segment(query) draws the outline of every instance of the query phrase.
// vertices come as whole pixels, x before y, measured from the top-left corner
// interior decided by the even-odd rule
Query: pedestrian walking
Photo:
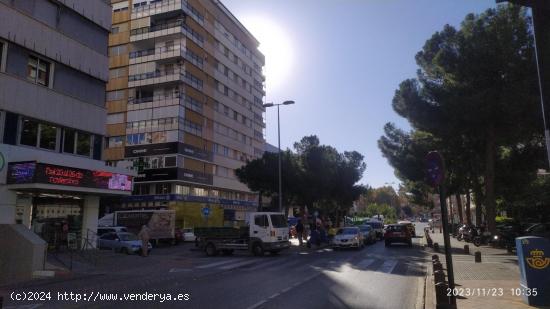
[[[142,255],[143,257],[147,257],[148,255],[148,247],[150,236],[150,231],[147,225],[143,225],[139,233],[138,234],[138,238],[141,239],[142,243],[141,250],[142,248]]]
[[[302,220],[298,220],[298,221],[295,228],[296,228],[297,238],[298,236],[299,245],[302,246],[303,244],[303,238],[304,226],[301,221]]]

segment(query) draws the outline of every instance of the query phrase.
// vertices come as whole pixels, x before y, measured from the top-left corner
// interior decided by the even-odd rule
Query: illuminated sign
[[[126,191],[132,191],[132,177],[127,175],[113,173],[105,171],[96,171],[69,167],[33,162],[13,162],[8,164],[7,184],[16,184],[39,183],[69,186],[103,189]]]

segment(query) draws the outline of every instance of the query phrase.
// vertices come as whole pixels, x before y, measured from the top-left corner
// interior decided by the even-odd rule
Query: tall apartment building
[[[63,0],[57,1],[35,0],[0,0],[0,211],[1,245],[8,256],[0,254],[0,261],[34,258],[23,244],[29,237],[20,235],[23,225],[40,235],[51,247],[68,246],[68,238],[79,239],[96,231],[100,197],[131,195],[133,174],[128,169],[106,166],[102,158],[106,132],[105,125],[107,118],[105,103],[106,84],[108,80],[108,35],[111,28],[111,7],[106,0]],[[3,269],[13,264],[0,263],[0,274],[22,268]],[[15,249],[19,244],[22,251]]]
[[[237,180],[233,172],[247,161],[263,155],[265,141],[263,134],[265,126],[263,118],[264,77],[262,73],[265,58],[257,49],[259,43],[222,3],[216,0],[114,0],[112,4],[113,13],[111,34],[109,38],[109,78],[107,97],[108,117],[107,121],[108,145],[105,157],[115,165],[122,161],[129,161],[138,171],[133,196],[124,198],[121,203],[106,200],[111,209],[166,208],[177,210],[177,226],[186,227],[208,224],[227,224],[244,219],[245,211],[256,210],[259,196]]]

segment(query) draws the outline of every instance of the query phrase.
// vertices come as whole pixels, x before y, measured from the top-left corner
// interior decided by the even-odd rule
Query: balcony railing
[[[187,60],[192,63],[199,68],[203,69],[203,59],[197,55],[190,51],[186,49],[184,45],[176,45],[168,47],[161,47],[143,50],[131,52],[130,51],[129,58],[132,59],[149,56],[157,54],[159,55],[165,53],[176,52],[181,51],[180,55],[182,56]]]
[[[147,5],[136,7],[132,9],[133,19],[139,18],[162,13],[167,12],[174,10],[182,9],[183,10],[196,21],[204,27],[204,16],[201,14],[186,1],[184,0],[164,0],[162,1],[155,2]]]
[[[130,82],[142,80],[155,78],[172,75],[180,75],[180,79],[184,77],[185,75],[185,70],[182,68],[178,68],[171,70],[167,70],[143,73],[141,74],[130,75],[128,80]]]
[[[138,98],[134,98],[130,97],[128,100],[129,105],[130,104],[136,104],[153,102],[167,100],[178,99],[182,98],[183,95],[179,93],[171,93],[173,94],[164,95],[160,95],[148,97]]]
[[[131,30],[130,33],[131,36],[140,35],[168,29],[180,27],[182,32],[195,43],[202,47],[204,46],[204,38],[199,34],[185,24],[183,20],[177,20],[177,21],[166,23],[158,24],[153,26],[140,28]]]

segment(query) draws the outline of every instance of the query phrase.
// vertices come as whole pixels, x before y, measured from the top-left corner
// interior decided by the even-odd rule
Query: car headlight
[[[499,235],[495,235],[494,238],[496,240],[498,240],[499,237],[497,236]]]

